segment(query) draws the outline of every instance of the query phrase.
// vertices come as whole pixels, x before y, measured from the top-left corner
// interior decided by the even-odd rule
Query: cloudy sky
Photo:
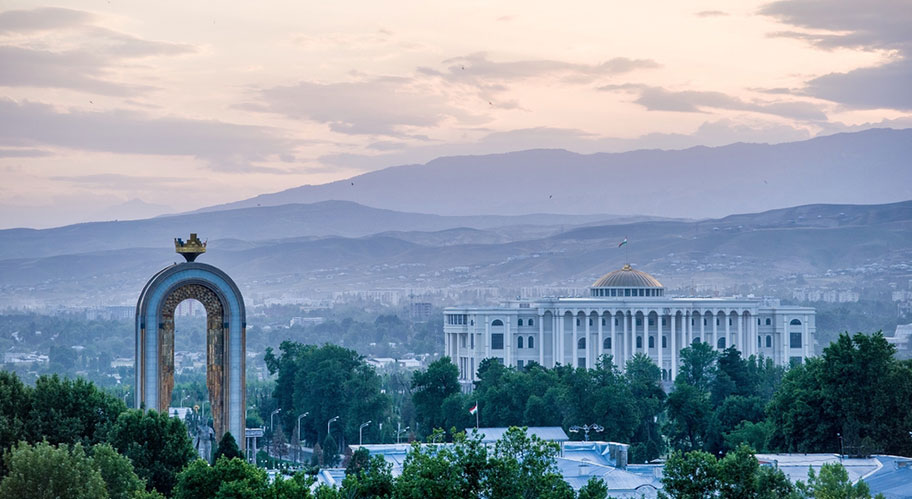
[[[578,2],[574,1],[336,2],[68,1],[66,6],[5,0],[0,10],[0,227],[57,225],[79,221],[188,210],[300,185],[322,183],[397,164],[424,162],[442,155],[500,152],[538,147],[560,147],[580,152],[718,145],[739,141],[780,142],[874,127],[912,127],[912,11],[907,0],[837,1],[833,0]]]

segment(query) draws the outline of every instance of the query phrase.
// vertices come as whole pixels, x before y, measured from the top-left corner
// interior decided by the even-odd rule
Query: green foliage
[[[320,347],[285,341],[280,345],[281,354],[276,357],[270,348],[265,357],[270,373],[277,374],[274,396],[282,410],[281,417],[284,428],[295,428],[297,416],[307,411],[311,414],[301,420],[301,430],[305,439],[312,442],[321,442],[326,437],[326,421],[336,416],[340,417],[333,428],[341,428],[343,441],[357,441],[359,425],[366,420],[384,421],[391,410],[389,397],[381,392],[381,380],[374,370],[354,351],[332,345]],[[378,424],[365,429],[365,438],[369,437]]]
[[[559,451],[559,445],[555,442],[546,442],[533,435],[529,436],[524,428],[511,427],[495,445],[493,453],[489,457],[485,472],[485,496],[503,498],[543,497],[560,498],[573,498],[573,491],[563,479],[556,465],[556,457]]]
[[[170,494],[175,482],[177,474],[191,461],[198,456],[193,448],[186,427],[180,420],[155,411],[128,410],[120,414],[110,432],[108,440],[116,450],[131,460],[139,477],[146,480],[148,488],[152,488],[166,495]]]
[[[216,461],[223,456],[229,459],[235,458],[235,457],[244,459],[242,455],[235,439],[230,432],[226,432],[220,441],[214,456],[214,460]]]
[[[214,498],[268,498],[272,499],[297,498],[309,498],[309,480],[303,475],[296,475],[287,481],[279,478],[270,486],[265,470],[256,467],[239,458],[220,457],[214,466],[210,466],[201,460],[196,460],[178,474],[173,497],[177,499]]]
[[[109,498],[102,475],[93,466],[92,459],[86,455],[80,443],[69,448],[65,445],[57,447],[44,442],[33,445],[21,442],[6,455],[5,460],[9,473],[0,483],[0,497],[24,499],[55,499],[59,498],[88,499]]]
[[[441,499],[454,497],[467,498],[478,498],[483,493],[482,484],[488,461],[487,449],[481,442],[481,436],[475,433],[468,437],[463,433],[456,433],[453,446],[422,445],[414,443],[404,462],[402,474],[396,479],[394,487],[394,496],[403,499]]]
[[[338,447],[337,443],[331,434],[327,434],[323,442],[322,450],[323,452],[323,465],[327,467],[335,467],[339,462]]]
[[[371,498],[389,498],[393,495],[394,482],[391,471],[392,465],[386,462],[382,456],[375,456],[371,459],[366,449],[359,449],[353,456],[346,471],[346,477],[343,481],[342,488],[348,497]]]
[[[28,441],[33,442],[45,440],[52,444],[78,442],[89,445],[102,441],[105,434],[117,418],[126,408],[122,400],[107,394],[100,390],[92,383],[80,378],[74,380],[61,378],[55,375],[40,377],[31,391],[28,418]]]
[[[872,335],[857,334],[851,337],[847,334],[841,334],[837,341],[825,348],[822,356],[790,369],[785,376],[781,387],[767,407],[767,414],[774,430],[770,437],[770,447],[787,452],[842,452],[838,435],[842,436],[845,452],[851,454],[865,454],[877,452],[905,455],[912,453],[912,442],[907,433],[912,421],[908,408],[912,406],[912,362],[895,360],[894,349],[879,332]]]
[[[735,499],[776,499],[792,497],[796,494],[796,490],[782,471],[768,467],[761,467],[750,448],[742,445],[718,461],[713,455],[702,451],[692,451],[685,454],[678,451],[673,452],[666,462],[662,480],[664,486],[663,497],[670,497],[678,499],[706,499],[720,497]]]
[[[449,357],[444,357],[430,364],[426,370],[419,370],[414,373],[411,384],[412,392],[412,400],[415,407],[417,419],[420,423],[420,427],[427,434],[435,428],[448,428],[449,416],[444,410],[444,401],[453,396],[460,394],[460,387],[458,379],[458,367],[452,363]],[[419,434],[419,438],[424,436]]]
[[[608,491],[607,486],[604,481],[596,477],[591,477],[583,487],[578,491],[578,499],[607,499],[608,495]]]
[[[105,484],[110,499],[130,499],[137,493],[145,490],[145,483],[136,475],[133,465],[129,459],[121,455],[112,447],[108,443],[97,444],[92,447],[92,461],[95,468],[100,474]]]
[[[818,476],[812,468],[809,471],[807,485],[799,481],[798,488],[806,497],[812,497],[816,499],[871,499],[870,490],[866,483],[860,479],[854,486],[849,479],[848,474],[844,467],[838,463],[824,463],[821,468]]]

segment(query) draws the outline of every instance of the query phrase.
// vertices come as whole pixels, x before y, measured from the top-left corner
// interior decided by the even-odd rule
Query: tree
[[[799,490],[807,496],[817,499],[871,499],[870,490],[865,481],[859,480],[854,486],[849,479],[848,474],[844,467],[838,463],[824,463],[821,468],[818,476],[813,469],[809,469],[807,485],[799,481],[798,486]],[[884,496],[877,494],[880,498]]]
[[[607,499],[608,495],[608,488],[604,481],[596,477],[590,477],[586,484],[578,491],[578,499]]]
[[[338,424],[342,430],[342,442],[357,440],[359,424],[368,420],[383,421],[390,412],[390,401],[388,396],[381,392],[381,379],[357,352],[334,345],[315,346],[285,341],[280,346],[281,355],[277,356],[268,348],[265,360],[271,374],[278,374],[274,392],[279,407],[283,409],[281,416],[283,427],[295,427],[297,415],[308,412],[309,416],[301,420],[301,429],[306,441],[322,442],[326,435],[326,422],[336,416],[340,417]],[[375,424],[365,431],[374,431]]]
[[[63,497],[77,499],[96,499],[109,497],[102,476],[94,467],[91,459],[85,453],[80,443],[69,448],[65,445],[55,446],[42,442],[33,446],[22,441],[6,455],[5,460],[9,473],[0,483],[0,497],[24,499],[55,499]]]
[[[480,498],[483,492],[482,487],[488,463],[487,449],[481,442],[481,436],[474,432],[470,437],[462,433],[455,433],[453,446],[420,445],[416,441],[404,461],[402,473],[396,480],[394,486],[394,497],[404,499],[444,499],[453,497],[468,498]]]
[[[674,451],[669,457],[664,467],[662,482],[664,486],[663,497],[671,497],[677,499],[707,499],[715,497],[718,487],[719,473],[717,460],[713,455],[700,451],[692,451],[684,454],[680,451]]]
[[[323,454],[323,464],[328,467],[333,467],[337,465],[339,461],[338,450],[338,444],[332,436],[331,434],[327,434],[322,446]]]
[[[111,499],[130,499],[138,492],[145,490],[145,483],[136,475],[133,465],[129,459],[121,455],[108,443],[93,445],[91,458],[94,467],[100,474],[105,484],[108,495]]]
[[[392,465],[381,456],[370,457],[366,449],[360,448],[353,456],[346,471],[346,477],[343,481],[342,488],[348,496],[363,498],[388,498],[393,496],[394,481],[391,472]]]
[[[55,375],[39,377],[31,394],[28,419],[28,441],[35,442],[46,440],[51,444],[66,443],[79,443],[90,445],[103,441],[106,433],[117,418],[126,408],[122,400],[101,391],[92,383],[80,378],[74,380],[61,378]]]
[[[215,454],[214,459],[216,461],[223,456],[229,459],[237,457],[238,458],[243,458],[239,448],[235,439],[230,432],[226,432],[220,440]]]
[[[193,447],[185,426],[180,420],[156,411],[128,410],[120,415],[110,432],[108,440],[116,450],[131,460],[139,477],[147,481],[147,488],[152,488],[166,495],[170,494],[175,482],[177,474],[189,463],[199,457]]]
[[[573,491],[563,479],[556,465],[556,457],[559,451],[559,445],[554,442],[546,442],[534,435],[528,435],[525,428],[511,427],[495,445],[493,454],[489,456],[484,483],[487,497],[509,498],[536,497],[573,498]]]
[[[636,412],[636,419],[639,423],[633,435],[631,449],[637,447],[637,451],[631,453],[630,462],[637,463],[647,462],[660,456],[664,450],[664,444],[658,421],[659,416],[664,410],[666,395],[661,385],[661,370],[648,356],[637,354],[627,362],[626,377],[629,384],[633,402]],[[610,363],[610,356],[603,361]]]
[[[5,371],[0,371],[0,453],[12,447],[16,442],[26,439],[26,423],[31,404],[31,393],[29,388],[13,373]],[[5,475],[5,464],[0,463],[0,477]]]
[[[256,467],[238,458],[230,458],[222,457],[216,461],[215,466],[210,466],[202,460],[196,460],[177,475],[173,499],[191,499],[207,497],[218,498],[252,498],[267,497],[270,488],[265,470]]]
[[[411,384],[413,401],[420,426],[426,433],[430,433],[434,428],[447,428],[447,414],[443,412],[444,402],[447,398],[460,393],[460,387],[458,379],[458,367],[452,363],[449,357],[444,357],[430,364],[426,370],[419,370],[414,373]]]

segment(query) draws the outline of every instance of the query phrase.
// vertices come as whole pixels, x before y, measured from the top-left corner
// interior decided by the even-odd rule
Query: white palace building
[[[592,368],[603,354],[611,355],[616,365],[623,370],[627,360],[637,353],[647,353],[662,369],[663,379],[673,380],[679,368],[679,350],[694,342],[706,341],[720,351],[733,345],[745,355],[763,355],[781,365],[800,362],[814,354],[815,308],[779,305],[775,299],[743,298],[666,297],[664,286],[652,276],[625,265],[622,269],[606,274],[590,287],[590,296],[583,298],[554,298],[509,301],[497,307],[449,307],[445,309],[445,353],[458,365],[463,388],[470,391],[478,365],[485,358],[499,358],[505,365],[521,367],[533,361],[548,368],[558,364]]]

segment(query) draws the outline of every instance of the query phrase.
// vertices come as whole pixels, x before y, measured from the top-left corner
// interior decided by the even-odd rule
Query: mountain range
[[[912,130],[870,129],[865,131],[824,136],[804,141],[771,145],[740,143],[719,147],[697,147],[681,150],[641,150],[619,153],[578,154],[564,150],[530,150],[494,155],[442,157],[425,164],[396,166],[321,185],[308,185],[198,210],[202,212],[344,199],[376,208],[447,215],[518,215],[531,213],[644,215],[679,218],[716,218],[732,213],[759,212],[782,207],[814,203],[850,203],[893,202],[912,199]]]

